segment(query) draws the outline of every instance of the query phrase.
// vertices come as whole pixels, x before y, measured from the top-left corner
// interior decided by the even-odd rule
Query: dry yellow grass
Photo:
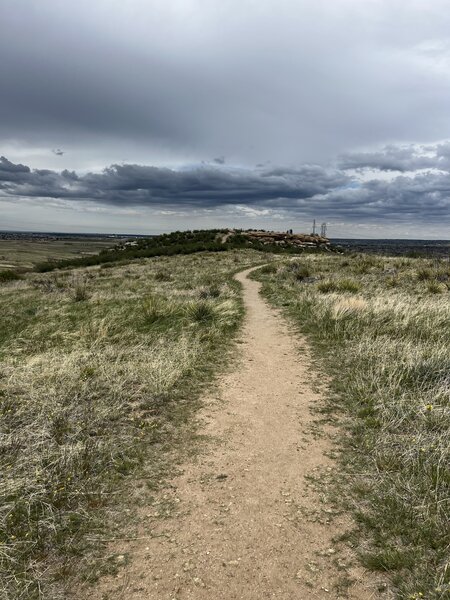
[[[121,526],[131,489],[139,497],[158,485],[177,449],[187,441],[199,392],[224,361],[243,312],[238,288],[231,276],[235,270],[256,261],[256,253],[228,253],[146,260],[112,268],[93,268],[26,276],[24,280],[0,286],[0,310],[4,318],[0,325],[0,415],[1,419],[0,460],[3,476],[0,482],[0,596],[6,600],[66,598],[66,582],[75,576],[89,579],[111,564],[92,560],[99,554],[106,529]],[[136,481],[122,498],[121,490],[128,479]]]
[[[343,440],[342,457],[347,475],[347,484],[336,489],[344,506],[352,508],[360,533],[352,541],[360,545],[361,560],[368,567],[390,573],[400,599],[443,600],[450,597],[449,536],[450,506],[450,277],[448,261],[367,256],[309,256],[299,261],[315,279],[308,283],[295,281],[282,266],[276,273],[260,273],[267,297],[285,309],[303,331],[308,334],[326,371],[331,377],[333,394],[329,406],[330,414],[340,411],[351,434]],[[344,283],[349,280],[356,281],[357,289]]]

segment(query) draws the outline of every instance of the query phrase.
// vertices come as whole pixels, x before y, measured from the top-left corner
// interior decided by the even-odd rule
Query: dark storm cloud
[[[33,170],[23,165],[15,165],[4,157],[0,157],[0,189],[4,195],[15,197],[36,197],[94,201],[112,205],[121,205],[171,207],[180,205],[207,208],[232,204],[255,204],[287,199],[309,198],[317,194],[324,194],[351,181],[344,173],[327,170],[319,166],[306,165],[295,169],[250,170],[221,168],[212,166],[204,166],[178,170],[131,164],[113,165],[98,173],[89,173],[82,175],[66,170],[60,172],[38,169]]]
[[[24,178],[24,174],[28,174],[31,172],[30,168],[22,164],[15,164],[7,159],[7,158],[2,156],[0,159],[0,181],[14,181],[17,176],[17,180],[19,180]]]
[[[450,177],[449,173],[441,174],[426,173],[408,177],[400,176],[391,181],[373,180],[363,183],[359,188],[348,188],[344,190],[335,190],[320,198],[316,198],[315,211],[320,210],[331,218],[339,218],[351,220],[358,220],[368,223],[385,223],[409,221],[424,223],[442,224],[448,221],[448,216],[450,212]]]
[[[405,172],[425,169],[450,170],[450,143],[445,143],[427,147],[410,145],[408,146],[401,146],[389,145],[380,151],[374,152],[349,153],[341,157],[338,165],[342,170],[359,169],[368,169],[384,171],[396,171]]]
[[[151,207],[159,209],[185,209],[208,210],[233,206],[243,206],[284,211],[288,214],[323,215],[330,219],[365,220],[369,222],[384,222],[411,219],[429,223],[445,221],[450,211],[450,172],[420,172],[407,176],[398,176],[390,180],[376,179],[365,181],[350,177],[343,171],[325,169],[317,165],[304,165],[297,168],[268,167],[254,170],[205,165],[178,170],[133,164],[113,165],[98,173],[78,174],[74,171],[32,170],[23,164],[14,164],[2,156],[0,160],[0,192],[5,197],[13,198],[60,199],[73,202],[85,201],[115,207]],[[443,153],[447,146],[441,144],[439,152]],[[380,160],[380,168],[384,168],[386,161]],[[393,149],[388,149],[389,156],[395,153]]]

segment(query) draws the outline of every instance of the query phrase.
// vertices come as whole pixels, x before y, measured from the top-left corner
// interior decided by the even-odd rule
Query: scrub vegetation
[[[27,273],[19,280],[4,278],[0,290],[0,416],[1,420],[0,463],[2,474],[0,485],[0,597],[6,600],[67,598],[67,582],[93,580],[105,569],[115,568],[114,558],[97,560],[104,548],[104,542],[123,527],[127,503],[135,505],[155,491],[183,451],[195,451],[195,412],[199,405],[199,394],[224,365],[243,313],[238,285],[232,278],[232,273],[260,260],[256,251],[141,259],[127,265],[94,267],[41,274]]]
[[[343,507],[353,511],[356,527],[351,541],[358,546],[362,562],[368,568],[389,573],[399,598],[406,600],[443,600],[450,597],[449,545],[450,541],[450,404],[450,269],[448,261],[381,257],[355,254],[344,256],[306,256],[289,263],[282,261],[276,269],[273,264],[256,272],[255,277],[263,281],[263,293],[274,304],[281,307],[313,344],[318,362],[330,379],[328,414],[344,423],[347,435],[342,435],[341,456],[345,481],[336,483],[336,494]]]
[[[143,238],[119,244],[112,248],[106,249],[97,254],[78,258],[72,258],[64,260],[52,260],[36,264],[36,270],[43,272],[48,272],[59,268],[88,266],[121,262],[128,262],[134,259],[189,254],[205,252],[224,252],[237,249],[250,249],[268,253],[300,254],[308,252],[323,252],[323,248],[316,247],[304,248],[293,246],[281,246],[274,243],[264,243],[255,239],[251,240],[239,231],[233,232],[232,236],[229,229],[213,229],[209,230],[178,231],[147,238]]]

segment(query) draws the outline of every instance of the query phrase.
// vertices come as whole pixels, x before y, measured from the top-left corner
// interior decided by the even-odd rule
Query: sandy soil
[[[176,503],[177,509],[166,521],[156,517],[154,506],[147,508],[148,525],[142,528],[140,539],[119,544],[115,550],[131,556],[129,564],[121,569],[118,576],[104,579],[91,598],[182,600],[258,600],[273,598],[284,600],[347,598],[362,600],[378,598],[374,581],[355,564],[348,550],[334,540],[348,528],[345,518],[335,513],[327,495],[326,477],[333,468],[333,461],[326,456],[333,447],[330,427],[319,423],[313,409],[321,399],[313,390],[314,375],[306,343],[291,335],[284,320],[260,298],[258,283],[247,279],[248,270],[236,275],[243,286],[247,315],[242,337],[242,354],[233,371],[222,378],[216,397],[207,398],[202,415],[203,433],[211,437],[204,454],[185,466],[182,474],[175,479],[166,498]],[[311,483],[310,475],[324,476],[323,485]]]

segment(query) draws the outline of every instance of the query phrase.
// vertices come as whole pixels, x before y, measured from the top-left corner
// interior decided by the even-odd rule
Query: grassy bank
[[[229,252],[136,261],[130,265],[105,268],[98,267],[42,274],[26,274],[22,280],[5,282],[0,286],[0,413],[2,432],[0,451],[1,480],[0,487],[0,596],[6,600],[66,598],[68,581],[93,578],[108,564],[94,560],[102,551],[102,540],[123,523],[125,502],[137,502],[157,488],[180,449],[190,445],[193,438],[193,418],[200,392],[224,362],[242,316],[241,299],[231,273],[259,260],[256,252]]]
[[[282,307],[312,342],[320,363],[331,379],[328,409],[331,415],[338,413],[346,428],[342,441],[342,459],[346,476],[338,491],[343,503],[353,511],[358,530],[355,534],[363,564],[370,569],[385,571],[391,578],[399,599],[442,600],[450,597],[449,531],[450,505],[450,405],[450,272],[448,262],[358,255],[348,256],[323,256],[317,255],[264,268],[254,276],[263,281],[263,292],[273,304]]]

